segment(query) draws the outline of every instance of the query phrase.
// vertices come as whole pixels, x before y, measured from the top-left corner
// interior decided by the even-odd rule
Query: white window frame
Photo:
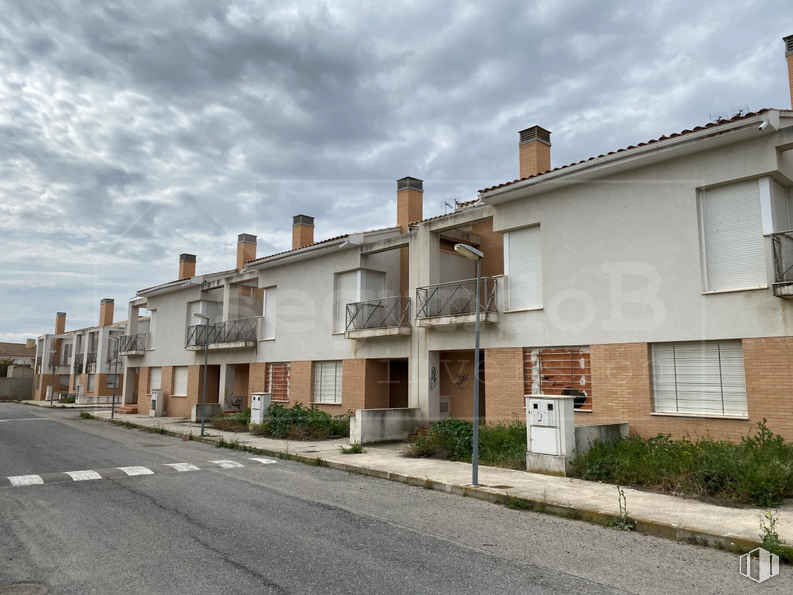
[[[188,366],[173,366],[173,392],[171,396],[178,397],[186,397],[187,395],[189,368]],[[178,375],[184,374],[183,390],[181,392],[179,389]]]
[[[343,362],[340,360],[332,360],[330,361],[315,361],[313,364],[313,380],[312,403],[321,404],[342,404],[342,374]],[[323,376],[327,374],[333,374],[333,395],[323,394],[322,389]]]
[[[653,415],[663,415],[744,419],[748,419],[748,402],[745,375],[745,362],[741,340],[726,340],[724,341],[698,341],[670,343],[652,343],[650,356],[653,410]],[[696,376],[696,369],[675,353],[676,348],[689,349],[698,347],[703,350],[708,349],[718,357],[709,363],[714,369],[718,368],[718,380],[713,379],[705,385]],[[669,381],[672,380],[675,399],[674,408],[660,405],[659,388],[663,383],[669,391]],[[711,396],[720,392],[721,412],[711,408],[697,407],[697,400],[706,401],[709,391]],[[690,402],[684,401],[686,394],[692,395],[691,387],[699,380],[703,389],[699,398],[692,398]],[[667,366],[670,349],[672,354],[672,361],[673,370],[670,378],[668,370],[662,373],[662,358],[666,358]],[[741,355],[741,364],[738,370],[733,360],[731,372],[724,358],[733,358],[739,350]],[[728,412],[725,398],[725,391],[733,403]],[[703,355],[703,365],[708,363]]]
[[[119,374],[108,374],[106,378],[106,388],[114,388],[118,389],[119,388],[118,379]]]
[[[758,185],[758,192],[760,196],[760,201],[758,205],[761,224],[761,232],[765,232],[765,228],[769,225],[768,218],[764,204],[763,185],[760,178],[721,186],[715,188],[699,189],[697,193],[697,209],[700,247],[702,294],[714,294],[741,291],[760,290],[768,288],[767,275],[762,284],[736,287],[712,289],[709,282],[708,257],[706,243],[706,220],[704,208],[704,199],[707,192],[714,191],[736,185],[754,183]],[[760,233],[758,237],[762,240],[764,234]],[[763,250],[763,260],[765,263],[765,250]],[[767,272],[767,265],[763,270]]]
[[[158,367],[149,367],[149,391],[150,395],[153,390],[157,390],[162,388],[162,367],[156,366]],[[156,387],[153,380],[154,376],[153,372],[156,370],[158,371]]]
[[[503,246],[504,274],[507,279],[507,311],[512,312],[540,310],[544,308],[543,273],[542,231],[540,222],[523,227],[510,230],[504,233]],[[528,306],[514,306],[512,298],[512,278],[510,274],[510,234],[527,230],[537,228],[540,238],[540,269],[539,273],[540,287],[539,293],[540,297],[539,304]]]

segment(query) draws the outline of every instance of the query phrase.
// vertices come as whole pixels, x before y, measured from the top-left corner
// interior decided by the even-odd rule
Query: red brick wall
[[[366,409],[385,408],[389,407],[389,360],[369,359],[365,361],[365,400],[364,405]]]
[[[484,349],[485,367],[485,378],[487,386],[485,403],[486,409],[486,419],[490,422],[507,421],[517,418],[522,421],[525,419],[524,404],[523,348],[495,348],[493,349]]]
[[[248,395],[258,392],[264,392],[265,388],[265,363],[251,363],[249,367],[248,384]]]
[[[484,254],[482,261],[482,276],[490,277],[504,274],[504,245],[503,234],[498,232],[493,232],[493,220],[483,221],[472,226],[472,233],[480,235],[481,241],[479,248]]]
[[[293,361],[291,364],[291,373],[290,400],[294,403],[300,403],[306,407],[310,407],[311,403],[313,388],[313,374],[312,376],[313,367],[311,361]],[[338,407],[332,409],[336,411]]]

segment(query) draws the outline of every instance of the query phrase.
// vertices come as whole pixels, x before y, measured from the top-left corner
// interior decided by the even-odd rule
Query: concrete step
[[[116,407],[116,411],[120,414],[137,414],[138,410],[137,405],[126,405],[122,406]]]

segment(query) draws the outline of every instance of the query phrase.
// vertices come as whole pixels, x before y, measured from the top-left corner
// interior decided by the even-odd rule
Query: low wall
[[[615,423],[611,424],[602,424],[580,425],[575,425],[575,443],[576,453],[580,454],[587,452],[595,440],[601,440],[605,442],[614,441],[621,437],[628,437],[629,433],[629,423]]]
[[[76,395],[76,404],[83,405],[113,404],[113,396],[82,396]],[[123,404],[121,394],[116,394],[115,401],[116,405],[119,406]],[[65,393],[56,393],[55,400],[57,401],[59,394],[67,394]]]
[[[404,440],[411,434],[417,431],[421,426],[421,408],[395,408],[393,409],[359,409],[350,421],[350,442],[363,444],[387,441],[395,441]]]
[[[218,403],[205,403],[204,420],[205,422],[210,420],[216,416],[223,415],[223,405]],[[192,404],[190,418],[193,423],[200,423],[201,417],[202,403]]]
[[[15,377],[7,378],[0,378],[0,400],[29,400],[33,398],[33,377]]]

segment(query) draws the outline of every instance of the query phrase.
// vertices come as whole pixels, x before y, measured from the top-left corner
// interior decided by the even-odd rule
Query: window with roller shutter
[[[178,366],[173,368],[174,380],[173,396],[187,396],[188,376],[188,366]]]
[[[754,180],[703,191],[699,195],[701,226],[701,242],[703,257],[703,276],[705,291],[712,292],[766,287],[768,283],[761,213],[759,181]]]
[[[539,308],[543,306],[541,233],[539,224],[531,227],[509,231],[504,235],[505,253],[505,273],[508,278],[508,297],[510,310],[521,310]]]
[[[592,382],[589,347],[574,347],[572,348],[548,348],[540,349],[524,348],[524,394],[571,395],[575,397],[574,402],[575,409],[581,411],[592,411]]]
[[[149,370],[149,384],[150,392],[161,388],[161,367],[151,367]]]
[[[273,401],[289,401],[290,381],[291,363],[287,362],[277,362],[275,363],[267,363],[265,367],[265,392],[271,394]]]
[[[745,417],[748,413],[742,341],[713,341],[707,342],[665,343],[652,345],[652,374],[654,409],[657,413],[669,413]]]
[[[314,374],[313,398],[313,402],[320,403],[340,404],[342,400],[342,361],[328,361],[326,362],[314,362],[313,370]]]

